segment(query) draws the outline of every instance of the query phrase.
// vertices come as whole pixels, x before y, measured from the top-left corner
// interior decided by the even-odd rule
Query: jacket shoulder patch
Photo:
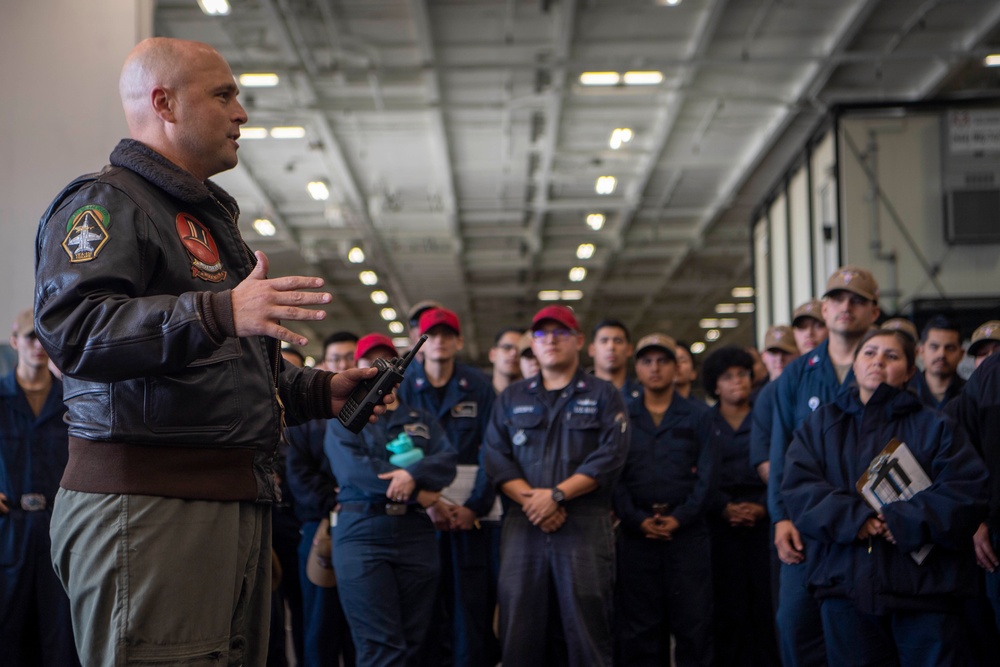
[[[95,259],[100,251],[108,243],[111,220],[109,212],[104,207],[94,204],[81,207],[72,213],[67,224],[67,233],[61,245],[68,255],[71,263],[87,262]]]

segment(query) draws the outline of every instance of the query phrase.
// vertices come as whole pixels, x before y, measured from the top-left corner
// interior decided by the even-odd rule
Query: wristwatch
[[[566,498],[564,492],[560,488],[556,487],[551,490],[551,496],[552,500],[560,506],[565,506]]]

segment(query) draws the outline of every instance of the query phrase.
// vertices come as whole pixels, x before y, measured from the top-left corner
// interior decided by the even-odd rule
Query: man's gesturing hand
[[[329,293],[300,291],[322,287],[324,281],[318,277],[292,276],[271,279],[267,278],[269,265],[266,255],[258,250],[255,254],[258,262],[251,274],[232,290],[232,304],[234,328],[238,337],[261,335],[268,336],[296,345],[304,345],[309,341],[304,337],[280,325],[280,320],[323,320],[326,312],[305,307],[329,303],[332,297]]]

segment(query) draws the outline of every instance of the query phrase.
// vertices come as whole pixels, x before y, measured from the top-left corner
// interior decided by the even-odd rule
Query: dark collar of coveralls
[[[437,407],[437,417],[440,418],[446,415],[455,405],[472,392],[475,382],[475,378],[471,377],[471,370],[463,364],[456,362],[452,376],[445,385],[446,391],[443,399]],[[437,390],[428,379],[423,364],[411,366],[410,372],[413,376],[413,389],[419,392],[436,392]]]
[[[886,420],[892,420],[907,414],[917,412],[924,408],[918,397],[910,391],[881,384],[872,395],[867,404],[861,403],[859,390],[856,385],[846,386],[837,394],[834,402],[839,409],[846,414],[853,415],[859,415],[866,411],[877,410],[882,411]]]
[[[585,372],[582,368],[579,368],[571,381],[560,393],[553,404],[549,404],[542,395],[546,391],[541,373],[527,382],[526,393],[538,396],[537,404],[546,406],[549,410],[549,422],[561,413],[566,404],[566,401],[578,393],[587,393],[593,391],[593,381],[605,382]]]
[[[692,399],[684,398],[675,392],[670,404],[658,426],[654,424],[641,396],[631,401],[627,402],[627,406],[633,426],[654,434],[676,427],[681,420],[692,417],[697,417],[700,413],[692,403]]]
[[[224,190],[210,180],[200,181],[188,172],[182,169],[154,150],[142,143],[133,139],[122,139],[111,154],[110,161],[113,166],[126,168],[136,173],[177,199],[191,203],[200,203],[214,197],[234,216],[238,217],[239,209],[235,200]]]
[[[60,380],[53,376],[51,387],[44,404],[39,414],[35,416],[22,389],[17,384],[15,369],[0,379],[0,399],[16,400],[18,396],[23,397],[23,402],[17,402],[10,404],[17,409],[23,408],[24,413],[30,415],[32,419],[40,422],[46,420],[55,413],[65,411],[62,398],[63,394],[62,384]]]

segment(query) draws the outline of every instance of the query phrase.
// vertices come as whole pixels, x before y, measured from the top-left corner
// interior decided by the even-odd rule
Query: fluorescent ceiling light
[[[737,304],[736,308],[736,312],[744,314],[751,313],[755,312],[755,304],[751,302],[746,302]]]
[[[379,312],[382,318],[387,321],[391,321],[396,319],[397,315],[396,311],[392,308],[384,308]]]
[[[584,280],[587,274],[586,268],[582,267],[572,267],[569,272],[569,277],[570,281],[576,282],[580,282]]]
[[[664,6],[676,6],[680,4],[682,0],[657,0],[657,4]]]
[[[560,295],[562,300],[566,301],[570,301],[581,300],[583,297],[583,292],[579,290],[563,290]]]
[[[589,86],[611,86],[616,85],[620,82],[621,78],[620,74],[616,72],[605,71],[603,72],[585,72],[580,75],[579,80],[582,85]]]
[[[663,80],[663,74],[659,71],[628,71],[623,76],[623,80],[626,85],[659,85]]]
[[[755,291],[753,287],[734,287],[731,292],[733,298],[751,298],[755,296]]]
[[[718,303],[715,308],[715,312],[719,314],[730,314],[736,312],[736,304],[732,303]]]
[[[690,351],[694,354],[700,354],[704,352],[706,348],[705,342],[698,341],[693,343],[692,343],[690,347]]]
[[[718,323],[719,328],[737,328],[740,323],[739,319],[735,318],[721,318]]]
[[[279,81],[279,76],[275,73],[244,73],[239,76],[239,84],[245,87],[274,87],[278,85]]]
[[[359,280],[365,285],[372,286],[378,284],[378,279],[377,274],[373,271],[367,270],[359,273]]]
[[[388,297],[387,293],[381,290],[372,291],[370,297],[372,302],[379,305],[382,305],[388,302]],[[388,319],[394,319],[393,317]]]
[[[260,127],[245,127],[240,128],[240,139],[260,139],[267,138],[268,132],[266,128]]]
[[[307,184],[307,189],[314,200],[320,201],[324,201],[328,199],[330,194],[326,183],[322,181],[314,181]]]
[[[304,127],[298,126],[281,126],[277,127],[273,127],[270,132],[270,137],[278,139],[299,139],[305,137],[306,131]]]
[[[363,251],[360,247],[352,247],[348,254],[348,261],[352,263],[359,264],[365,262],[365,255]]]
[[[230,7],[227,0],[198,0],[198,4],[202,11],[207,15],[228,15],[230,12]]]
[[[276,231],[275,225],[269,220],[265,218],[258,218],[253,223],[254,228],[259,235],[269,237],[275,235]]]
[[[412,344],[409,338],[405,337],[398,337],[392,339],[393,345],[399,350],[403,350],[409,348]]]
[[[578,246],[576,253],[577,258],[582,259],[588,259],[592,257],[594,253],[595,249],[594,244],[585,243]]]
[[[984,59],[984,65],[988,67],[1000,67],[1000,54],[989,54]]]
[[[396,334],[402,334],[404,331],[404,327],[402,323],[398,321],[393,321],[388,324],[388,329],[391,333]]]
[[[719,326],[719,320],[715,318],[704,318],[699,321],[699,327],[705,329],[712,329]]]
[[[587,225],[591,227],[593,230],[598,231],[603,228],[606,218],[604,214],[600,213],[592,213],[587,215],[586,220]]]
[[[612,133],[609,142],[610,147],[615,150],[619,149],[622,145],[631,141],[634,135],[633,131],[629,128],[616,128]]]
[[[560,297],[560,290],[543,290],[538,292],[538,299],[542,301],[558,301]]]
[[[710,329],[705,332],[705,337],[706,341],[715,341],[719,339],[721,332],[717,329]]]
[[[595,184],[595,190],[597,194],[604,195],[608,195],[613,193],[616,187],[617,181],[614,176],[599,176]]]

